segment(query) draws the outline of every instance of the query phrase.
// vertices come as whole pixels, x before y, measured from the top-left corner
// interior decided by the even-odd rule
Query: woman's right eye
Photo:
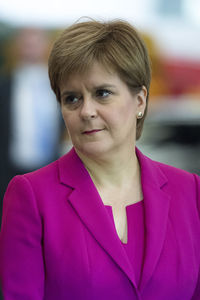
[[[74,94],[69,94],[64,96],[63,95],[62,101],[63,105],[68,109],[70,110],[74,110],[74,109],[78,108],[81,102],[82,97],[78,95]]]
[[[65,103],[70,105],[71,104],[76,104],[79,100],[80,98],[74,95],[69,95],[65,97],[64,100]]]

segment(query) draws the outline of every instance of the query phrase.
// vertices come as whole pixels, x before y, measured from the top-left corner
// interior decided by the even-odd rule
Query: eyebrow
[[[116,87],[115,85],[107,84],[100,84],[102,85],[94,86],[93,90],[94,89],[95,90],[101,89],[112,88],[116,88]],[[61,97],[66,96],[64,95],[76,94],[77,92],[78,91],[69,90],[65,90],[61,95]]]
[[[74,91],[70,91],[66,90],[61,94],[61,98],[62,97],[66,95],[70,95],[73,94],[71,95],[78,93]]]
[[[95,86],[94,89],[98,89],[109,88],[116,88],[116,86],[115,85],[107,84],[102,84],[99,86]]]

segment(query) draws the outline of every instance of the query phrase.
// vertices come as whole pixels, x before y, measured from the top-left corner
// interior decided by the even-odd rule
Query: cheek
[[[127,134],[135,135],[136,125],[136,121],[135,107],[133,103],[131,101],[130,105],[122,106],[118,116],[118,127],[119,133],[126,135]]]
[[[135,107],[132,102],[130,105],[126,105],[122,106],[115,112],[116,111],[111,112],[111,117],[114,123],[115,122],[117,124],[121,124],[125,125],[128,124],[130,125],[135,124],[136,120],[135,113]]]
[[[76,123],[74,119],[73,113],[72,115],[70,112],[66,112],[64,109],[62,112],[63,119],[65,123],[65,127],[66,125],[67,129],[69,129],[73,128]]]
[[[131,123],[131,119],[134,124],[136,121],[136,117],[137,107],[135,99],[132,99],[132,98],[127,102],[127,106],[126,104],[122,109],[123,113],[125,119],[130,121]]]
[[[63,118],[65,125],[65,126],[70,137],[74,136],[73,135],[73,127],[74,129],[73,123],[71,119],[66,113],[62,113]]]
[[[76,122],[73,122],[73,120],[69,118],[67,118],[65,117],[67,116],[63,117],[64,118],[65,126],[69,136],[70,136],[71,140],[73,140],[75,135],[76,135],[77,130],[76,129]]]

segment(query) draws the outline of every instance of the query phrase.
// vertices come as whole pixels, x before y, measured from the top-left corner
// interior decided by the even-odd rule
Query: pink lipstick
[[[83,134],[88,134],[86,135],[92,134],[103,130],[101,129],[93,129],[95,130],[84,131]]]

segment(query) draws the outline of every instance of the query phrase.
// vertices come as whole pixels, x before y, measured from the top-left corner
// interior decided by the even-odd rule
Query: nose
[[[97,117],[97,112],[95,102],[91,97],[87,96],[88,97],[84,97],[83,100],[81,108],[80,113],[81,118],[85,120],[93,119]]]

